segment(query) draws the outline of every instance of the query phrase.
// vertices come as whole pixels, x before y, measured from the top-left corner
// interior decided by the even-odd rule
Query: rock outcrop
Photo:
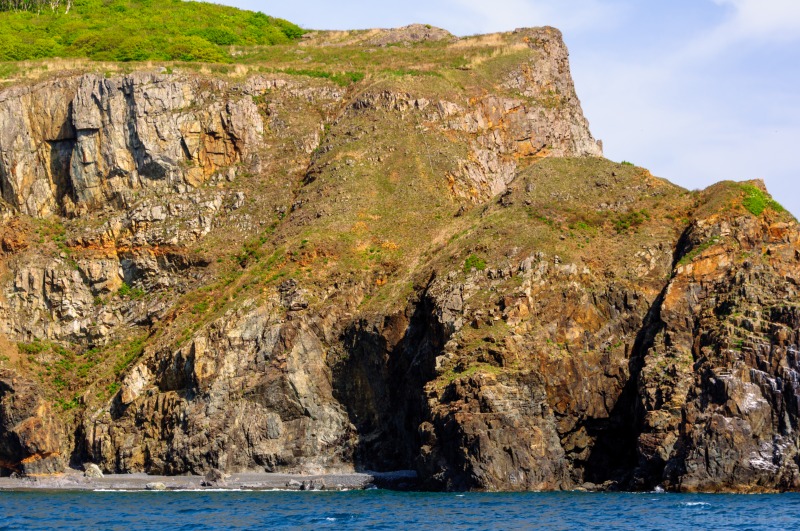
[[[703,192],[689,193],[634,166],[607,161],[588,128],[570,76],[567,51],[556,29],[540,28],[459,40],[434,28],[412,27],[394,32],[316,35],[297,47],[298,57],[315,46],[340,46],[359,58],[385,52],[382,44],[409,43],[390,49],[396,62],[435,50],[441,69],[373,69],[364,76],[291,68],[227,79],[223,75],[143,72],[125,75],[65,74],[0,93],[0,470],[40,475],[91,462],[102,472],[197,473],[213,486],[230,473],[252,470],[303,473],[416,470],[425,488],[463,490],[642,489],[760,491],[800,489],[798,429],[800,410],[800,230],[797,223],[755,183],[722,183]],[[325,488],[316,481],[297,488]]]
[[[37,85],[6,90],[0,97],[0,126],[0,187],[3,199],[24,214],[40,217],[55,213],[76,216],[109,203],[128,207],[135,191],[143,188],[168,189],[175,187],[200,185],[221,168],[227,168],[247,158],[263,133],[263,125],[253,100],[243,95],[220,99],[224,87],[188,79],[176,81],[166,76],[154,74],[133,74],[120,79],[86,75]]]
[[[63,428],[53,414],[51,406],[43,397],[41,391],[34,383],[7,369],[0,369],[0,468],[23,475],[30,475],[54,473],[63,469],[66,461],[62,451],[62,438]]]

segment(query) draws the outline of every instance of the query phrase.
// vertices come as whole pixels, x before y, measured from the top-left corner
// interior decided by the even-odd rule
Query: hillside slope
[[[29,4],[29,10],[11,10],[9,1],[0,3],[0,61],[17,61],[59,57],[73,57],[112,61],[174,60],[185,61],[230,62],[229,47],[234,46],[248,46],[286,44],[300,37],[304,30],[287,21],[270,17],[263,14],[205,2],[134,0],[90,0],[58,1],[50,0],[46,2],[13,2],[20,5]]]
[[[635,166],[605,160],[579,107],[561,34],[549,27],[458,40],[431,28],[312,35],[301,45],[274,49],[243,76],[145,71],[129,74],[65,73],[0,91],[0,246],[0,469],[30,474],[54,472],[92,460],[107,471],[175,474],[219,470],[315,471],[415,469],[426,488],[508,490],[595,488],[762,491],[800,488],[798,435],[800,235],[796,221],[768,196],[761,183],[721,183],[702,192],[686,191]]]

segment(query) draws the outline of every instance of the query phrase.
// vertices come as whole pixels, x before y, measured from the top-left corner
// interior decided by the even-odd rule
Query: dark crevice
[[[609,420],[586,430],[597,439],[584,466],[584,479],[592,483],[601,484],[611,481],[623,488],[639,488],[642,486],[634,484],[641,474],[638,447],[638,438],[642,430],[644,413],[639,396],[639,380],[647,352],[651,349],[657,336],[666,327],[660,317],[661,309],[668,288],[668,284],[652,304],[637,334],[628,364],[630,376],[609,416]]]
[[[357,441],[353,450],[353,460],[357,470],[391,471],[414,468],[421,444],[418,428],[425,415],[426,399],[424,392],[425,384],[435,377],[435,358],[442,350],[446,339],[444,330],[433,316],[432,303],[424,292],[417,302],[409,307],[406,312],[387,317],[380,323],[358,322],[346,331],[343,343],[345,350],[333,369],[334,395],[346,408],[357,433]],[[394,344],[396,336],[402,338]]]
[[[629,378],[607,421],[589,432],[597,439],[583,470],[585,480],[600,484],[611,481],[621,488],[637,490],[653,488],[663,479],[666,463],[658,459],[647,459],[639,453],[639,437],[642,433],[645,413],[640,396],[640,377],[648,351],[653,348],[656,337],[664,331],[666,325],[661,319],[661,309],[670,285],[669,281],[656,298],[648,311],[637,334],[629,360]],[[684,230],[675,247],[672,263],[673,271],[681,259],[692,249],[692,225]],[[668,335],[664,342],[670,344]]]

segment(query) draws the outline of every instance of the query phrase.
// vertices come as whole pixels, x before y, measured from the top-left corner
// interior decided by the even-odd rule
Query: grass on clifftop
[[[292,23],[255,12],[202,2],[186,2],[182,0],[75,0],[71,10],[65,14],[63,5],[56,13],[47,9],[40,12],[14,11],[0,12],[0,61],[17,61],[55,57],[76,57],[107,61],[177,60],[182,61],[227,62],[231,58],[225,47],[235,45],[270,45],[288,43],[300,37],[304,31]]]
[[[773,199],[765,192],[752,184],[742,182],[739,186],[745,194],[742,204],[750,213],[756,216],[760,216],[768,207],[777,213],[782,213],[786,211],[783,206]]]

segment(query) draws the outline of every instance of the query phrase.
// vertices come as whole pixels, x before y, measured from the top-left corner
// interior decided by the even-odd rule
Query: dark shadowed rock
[[[226,477],[224,473],[217,469],[211,469],[206,473],[202,482],[200,486],[209,487],[220,487],[226,485]]]

